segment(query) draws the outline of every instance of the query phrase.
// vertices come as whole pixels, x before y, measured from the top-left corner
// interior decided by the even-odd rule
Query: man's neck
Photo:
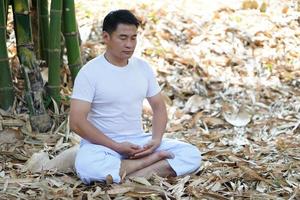
[[[104,55],[105,59],[110,63],[114,65],[119,67],[123,67],[127,65],[128,64],[128,60],[127,59],[125,60],[123,59],[119,59],[115,57],[108,52],[105,52]]]

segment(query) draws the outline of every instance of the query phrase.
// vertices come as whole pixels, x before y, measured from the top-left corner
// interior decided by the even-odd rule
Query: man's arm
[[[140,147],[136,145],[130,143],[124,142],[126,143],[118,143],[109,138],[89,122],[87,119],[88,114],[91,108],[91,103],[85,101],[74,99],[71,100],[70,113],[70,126],[71,130],[75,132],[83,138],[91,142],[92,143],[102,145],[122,154],[125,155],[131,156],[139,152]]]
[[[166,128],[167,120],[168,120],[166,106],[163,99],[161,94],[160,93],[152,97],[147,98],[148,101],[151,107],[153,112],[152,127],[152,139],[161,141],[161,140]]]
[[[147,99],[151,107],[153,112],[152,127],[152,139],[148,144],[144,146],[144,151],[135,155],[134,157],[136,158],[143,157],[150,154],[160,145],[161,141],[162,138],[166,128],[167,120],[167,113],[166,106],[163,99],[161,94],[160,93],[152,97],[148,97]]]

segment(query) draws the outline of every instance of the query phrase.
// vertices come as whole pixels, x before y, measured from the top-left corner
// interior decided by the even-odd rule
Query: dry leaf
[[[52,159],[50,161],[48,153],[44,152],[41,152],[33,154],[32,156],[26,163],[22,170],[23,171],[40,172],[43,170],[57,170],[61,172],[66,172],[73,171],[73,168],[75,160],[76,153],[80,145],[76,145],[71,148],[64,151]]]
[[[0,145],[5,144],[14,144],[21,139],[19,134],[18,131],[11,129],[4,129],[6,130],[0,131]]]
[[[34,153],[31,158],[27,161],[22,169],[23,172],[28,171],[30,171],[34,173],[37,172],[41,172],[45,167],[45,163],[49,162],[50,160],[48,154],[49,153],[44,152],[40,152],[38,153]]]
[[[243,172],[249,176],[250,178],[262,181],[265,181],[263,182],[270,184],[268,185],[274,186],[274,184],[268,180],[262,177],[254,170],[244,165],[240,164],[239,166],[238,164],[239,168],[241,168]]]
[[[131,180],[138,183],[143,184],[141,185],[151,186],[151,184],[146,178],[142,177],[129,177],[130,179]]]
[[[39,199],[45,197],[52,199],[122,199],[126,200],[141,199],[175,199],[175,194],[178,199],[230,199],[234,198],[263,199],[296,199],[299,195],[299,144],[300,100],[299,21],[299,6],[294,2],[279,1],[275,3],[264,1],[197,1],[191,3],[187,1],[144,1],[140,3],[133,1],[124,1],[122,6],[117,2],[107,2],[92,0],[89,5],[85,1],[77,0],[76,5],[79,31],[84,40],[82,51],[84,63],[98,55],[103,53],[105,48],[101,40],[102,18],[114,7],[129,7],[141,20],[139,45],[135,52],[138,56],[145,57],[157,73],[157,78],[162,90],[164,99],[167,105],[169,120],[167,136],[188,141],[198,147],[202,153],[202,164],[200,170],[192,175],[187,181],[185,176],[170,179],[154,176],[147,180],[151,186],[142,179],[141,184],[127,183],[116,186],[97,183],[86,187],[74,173],[66,173],[53,169],[30,173],[22,171],[33,157],[24,165],[24,160],[34,153],[42,150],[48,153],[42,159],[56,158],[57,154],[78,143],[79,137],[70,132],[66,115],[68,111],[68,98],[64,100],[63,105],[55,107],[55,123],[49,133],[43,134],[32,132],[23,92],[26,84],[21,76],[13,27],[13,15],[10,11],[7,20],[7,43],[11,66],[13,81],[17,97],[12,110],[7,112],[0,109],[0,130],[10,128],[21,131],[18,136],[24,135],[24,144],[20,141],[0,144],[0,173],[0,181],[1,199]],[[61,75],[62,85],[61,94],[66,97],[70,96],[72,91],[72,82],[65,58]],[[150,131],[152,118],[149,107],[143,116],[145,129]],[[38,168],[45,167],[37,159]],[[230,102],[227,110],[223,102]],[[58,156],[55,163],[64,158]],[[7,138],[3,141],[15,141]]]
[[[244,107],[240,107],[238,110],[231,108],[226,110],[224,109],[222,113],[223,116],[226,121],[232,125],[238,127],[246,126],[251,120],[251,115]]]
[[[221,118],[211,117],[206,117],[201,120],[209,126],[213,127],[217,126],[221,126],[225,125],[225,124],[224,120],[220,119]]]
[[[198,95],[194,95],[190,97],[186,103],[184,109],[185,112],[188,112],[195,113],[202,109],[209,109],[210,105],[210,100],[207,98]]]
[[[242,4],[242,8],[245,9],[257,9],[258,8],[258,4],[256,0],[244,0]]]

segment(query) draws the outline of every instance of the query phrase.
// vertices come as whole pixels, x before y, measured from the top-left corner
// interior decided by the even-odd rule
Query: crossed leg
[[[121,177],[124,177],[124,173],[127,177],[134,176],[140,176],[149,177],[153,172],[161,176],[178,176],[193,172],[200,167],[201,159],[201,154],[197,147],[179,141],[168,139],[164,139],[161,145],[157,150],[157,152],[143,158],[135,159],[122,160],[121,155],[101,145],[87,144],[82,145],[76,155],[75,167],[78,175],[85,184],[89,184],[94,181],[105,181],[109,173],[113,178],[113,182],[119,183]],[[175,155],[174,159],[168,159],[174,157],[171,155]],[[172,154],[168,153],[172,151]]]
[[[167,177],[171,176],[174,177],[176,176],[176,172],[170,167],[169,163],[165,160],[161,160],[147,167],[134,172],[128,175],[130,177],[141,177],[150,178],[153,173],[154,173],[161,177]]]
[[[121,165],[120,174],[121,178],[124,174],[128,177],[133,176],[140,176],[147,177],[151,176],[152,173],[156,173],[157,175],[165,177],[168,176],[176,176],[176,174],[165,159],[171,158],[172,156],[173,155],[166,151],[160,151],[151,154],[145,157],[138,159],[128,159],[122,160]]]

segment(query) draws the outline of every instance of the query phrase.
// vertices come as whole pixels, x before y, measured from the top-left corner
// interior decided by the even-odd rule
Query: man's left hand
[[[161,142],[161,140],[155,139],[151,139],[148,143],[143,146],[143,151],[140,152],[131,157],[133,159],[141,158],[149,155],[155,151],[155,149],[159,147]]]

